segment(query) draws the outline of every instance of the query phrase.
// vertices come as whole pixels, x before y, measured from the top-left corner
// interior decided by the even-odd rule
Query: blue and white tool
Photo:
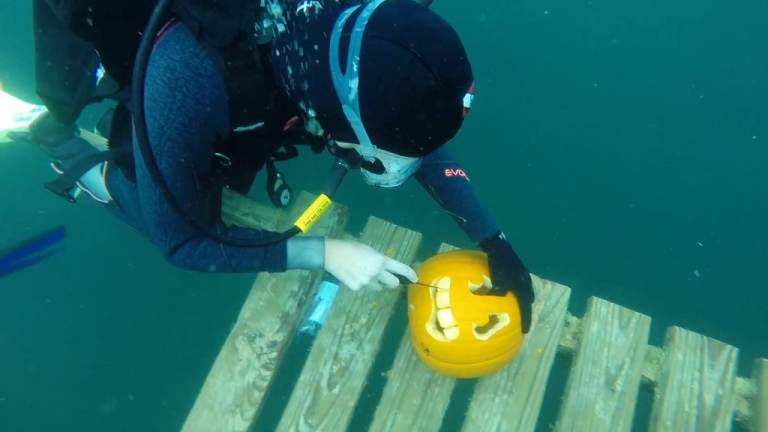
[[[311,304],[307,318],[303,321],[299,328],[299,333],[306,334],[311,336],[315,336],[324,323],[336,297],[339,287],[338,282],[334,280],[323,279],[320,284]]]

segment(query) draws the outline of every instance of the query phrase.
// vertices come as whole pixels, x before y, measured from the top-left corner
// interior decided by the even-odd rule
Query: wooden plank
[[[401,341],[395,361],[392,368],[388,374],[388,381],[381,400],[376,410],[370,431],[391,431],[396,432],[409,430],[422,432],[435,431],[439,430],[445,411],[449,404],[455,380],[436,373],[420,360],[413,351],[409,333]]]
[[[226,431],[231,432],[248,431],[255,419],[290,336],[294,333],[306,301],[310,298],[321,275],[317,272],[299,271],[291,271],[280,274],[260,274],[253,286],[242,308],[237,321],[222,348],[183,427],[183,431],[190,432]],[[346,208],[336,206],[313,228],[312,235],[339,234],[346,220]],[[311,202],[312,197],[304,192],[298,196],[292,213],[283,212],[282,222],[271,221],[271,229],[282,228]],[[259,207],[242,201],[238,208],[248,208],[252,210]],[[244,218],[245,225],[253,225],[261,222]],[[231,195],[235,199],[243,201],[248,198]]]
[[[532,275],[536,299],[533,310],[534,317],[532,329],[526,337],[525,344],[513,362],[496,374],[480,379],[476,387],[463,429],[467,432],[502,431],[534,431],[543,400],[547,382],[564,326],[571,289],[562,285],[545,280]]]
[[[643,379],[644,383],[655,386],[659,379],[664,368],[665,354],[663,349],[655,346],[649,346],[646,351],[646,357],[643,372]]]
[[[299,291],[314,283],[312,272],[291,271],[277,275],[261,274],[257,279],[241,311],[237,321],[217,357],[182,429],[187,432],[220,430],[225,431],[248,431],[257,414],[288,338],[295,328],[295,321],[284,326],[278,314],[263,315],[262,311],[271,308],[276,311],[284,311],[284,317],[292,322],[300,309],[296,301],[289,305],[290,295],[300,297]]]
[[[316,195],[303,191],[299,192],[296,196],[290,211],[275,208],[273,205],[263,203],[226,188],[222,192],[222,219],[225,223],[244,227],[278,231],[282,231],[292,227],[295,221],[315,199]],[[342,236],[343,227],[346,223],[348,216],[348,210],[344,205],[333,204],[327,215],[320,219],[319,223],[306,235],[315,236],[321,236],[332,235],[337,237]]]
[[[760,359],[755,361],[753,376],[757,391],[754,401],[753,413],[754,419],[754,429],[758,432],[768,432],[768,359]]]
[[[280,228],[285,228],[288,222],[286,212],[277,209],[270,205],[262,204],[257,202],[229,189],[224,189],[222,197],[222,219],[226,224],[242,226],[246,227],[273,230]],[[306,192],[301,192],[296,199],[296,203],[300,206],[304,204],[309,196]]]
[[[646,350],[650,326],[650,317],[594,297],[589,302],[587,313],[581,323],[583,335],[566,387],[564,400],[556,427],[558,431],[622,432],[630,430],[632,423]]]
[[[90,131],[84,129],[80,129],[79,136],[87,141],[96,148],[100,150],[104,150],[108,149],[108,140],[100,135]]]
[[[756,399],[758,392],[757,384],[753,379],[736,376],[734,390],[735,396],[733,418],[734,424],[739,425],[742,429],[751,431],[755,430],[755,419],[753,413],[756,407]]]
[[[568,312],[567,312],[563,326],[564,327],[558,347],[558,351],[568,355],[574,355],[578,349],[581,335],[581,319]]]
[[[401,340],[392,369],[388,373],[387,382],[370,427],[369,431],[391,431],[396,432],[408,430],[423,432],[439,430],[444,413],[449,404],[455,380],[436,373],[423,363],[414,353],[408,328]],[[438,251],[442,252],[457,249],[444,243]]]
[[[339,292],[334,305],[323,327],[319,333],[277,430],[339,431],[346,430],[365,379],[379,349],[380,339],[400,292],[396,290],[374,291],[370,290],[352,291],[343,287]],[[414,259],[421,237],[419,233],[399,227],[377,218],[371,217],[361,237],[362,241],[396,259],[408,263]]]
[[[731,430],[735,396],[734,395],[738,350],[732,346],[678,327],[671,327],[666,333],[664,368],[660,376],[655,393],[650,430],[655,431],[684,432],[710,432]]]

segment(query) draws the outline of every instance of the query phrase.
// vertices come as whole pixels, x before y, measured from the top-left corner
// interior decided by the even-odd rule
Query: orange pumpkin
[[[518,302],[512,293],[502,296],[480,295],[491,287],[490,274],[486,255],[477,251],[457,250],[439,254],[425,261],[418,272],[419,282],[430,286],[411,284],[408,289],[408,310],[411,339],[415,352],[428,366],[445,375],[457,378],[473,378],[491,373],[501,368],[515,356],[523,341]]]

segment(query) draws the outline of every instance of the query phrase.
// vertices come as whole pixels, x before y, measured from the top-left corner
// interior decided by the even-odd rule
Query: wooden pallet
[[[579,319],[567,312],[570,288],[533,276],[537,300],[534,306],[534,325],[515,361],[496,374],[466,384],[431,372],[414,354],[407,332],[404,297],[399,291],[376,292],[340,290],[328,318],[298,364],[304,365],[276,422],[268,427],[258,424],[267,398],[291,390],[274,378],[322,275],[294,271],[283,274],[260,274],[184,425],[183,431],[248,431],[252,430],[313,431],[373,430],[378,431],[533,431],[537,424],[556,356],[569,356],[571,365],[554,428],[559,431],[628,431],[632,429],[641,386],[654,391],[649,427],[651,431],[730,431],[734,420],[747,430],[768,432],[768,359],[756,360],[753,377],[737,377],[737,348],[678,327],[669,327],[663,348],[647,345],[652,318],[598,298],[591,298],[585,316]],[[422,235],[371,216],[359,240],[403,262],[414,261]],[[277,228],[291,219],[292,215],[265,208],[235,194],[228,194],[223,211],[229,221],[243,225]],[[344,208],[336,207],[313,234],[340,235],[346,220]],[[458,402],[460,392],[472,392],[464,405]],[[311,199],[302,194],[298,209]]]

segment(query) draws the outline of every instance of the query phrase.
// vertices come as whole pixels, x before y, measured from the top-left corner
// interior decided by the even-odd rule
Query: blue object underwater
[[[63,225],[59,225],[25,241],[0,253],[0,278],[38,263],[50,257],[62,249],[59,247],[66,236],[66,230]]]

